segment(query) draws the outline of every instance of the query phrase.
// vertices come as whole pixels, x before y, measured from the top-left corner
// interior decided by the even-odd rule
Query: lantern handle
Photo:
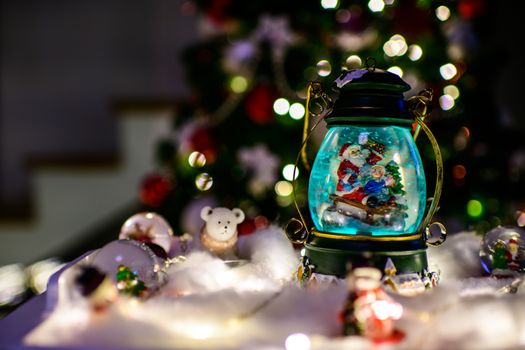
[[[331,110],[333,103],[333,99],[323,91],[320,83],[316,82],[310,82],[307,91],[307,96],[305,104],[305,117],[303,130],[301,147],[296,159],[292,176],[292,189],[294,205],[298,213],[300,219],[292,218],[285,227],[285,232],[291,242],[297,244],[304,244],[308,239],[310,232],[307,226],[306,222],[297,202],[296,195],[296,174],[299,162],[300,160],[306,170],[310,171],[311,167],[308,161],[306,147],[314,131],[324,118],[320,117],[311,129],[309,129],[310,114],[311,114],[310,104],[312,97],[321,100],[321,103],[318,103],[321,110],[317,115],[326,115]]]
[[[313,114],[310,107],[313,98],[315,100],[317,105],[320,109],[319,113],[314,114],[320,116],[325,115],[331,111],[334,102],[333,98],[323,91],[320,82],[309,82],[307,90],[307,96],[305,104],[305,114],[300,152],[301,160],[304,167],[307,171],[311,171],[311,167],[307,157],[307,153],[306,148],[308,140],[322,118],[320,118],[316,124],[309,131],[310,123],[310,115]]]
[[[422,230],[424,227],[425,233],[425,240],[431,237],[430,226],[437,225],[440,229],[441,233],[439,239],[432,242],[428,241],[427,244],[433,246],[439,246],[446,240],[447,234],[445,226],[441,223],[437,222],[430,223],[431,220],[438,208],[439,201],[441,196],[443,179],[443,164],[441,152],[437,141],[433,134],[420,116],[416,115],[416,120],[419,129],[422,129],[431,143],[435,155],[436,165],[436,182],[434,192],[434,196],[432,197],[432,201],[427,214],[422,223],[418,231]],[[415,134],[414,138],[418,136]]]

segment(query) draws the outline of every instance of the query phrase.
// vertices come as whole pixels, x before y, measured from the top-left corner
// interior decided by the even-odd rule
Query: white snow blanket
[[[27,345],[65,347],[140,349],[270,349],[304,350],[309,349],[494,349],[525,348],[525,286],[513,294],[505,293],[504,287],[512,281],[484,276],[479,261],[480,237],[468,232],[453,234],[442,247],[428,249],[431,270],[439,269],[441,273],[441,284],[432,290],[413,297],[392,296],[404,306],[403,316],[396,324],[396,328],[405,333],[404,339],[396,344],[380,347],[359,336],[344,337],[338,316],[344,306],[347,295],[347,286],[344,280],[317,283],[313,288],[300,288],[293,278],[300,259],[279,228],[273,227],[240,238],[239,249],[241,257],[250,260],[247,264],[232,267],[205,252],[192,252],[185,262],[172,265],[167,272],[169,281],[153,296],[145,300],[140,300],[122,297],[104,313],[93,313],[84,299],[68,295],[59,295],[60,300],[54,311],[24,339]],[[301,341],[289,336],[295,333],[305,334]]]

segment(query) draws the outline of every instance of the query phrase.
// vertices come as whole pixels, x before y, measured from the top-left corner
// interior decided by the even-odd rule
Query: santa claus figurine
[[[381,273],[377,268],[371,267],[359,267],[352,270],[346,279],[349,289],[349,291],[344,309],[340,315],[343,322],[343,335],[362,335],[370,339],[375,342],[395,342],[402,338],[402,334],[394,328],[394,322],[400,318],[402,314],[402,306],[391,298],[381,287]]]
[[[362,202],[366,195],[363,189],[363,185],[359,180],[359,175],[364,165],[374,165],[383,158],[375,152],[372,152],[359,144],[344,143],[339,152],[339,158],[341,161],[337,171],[338,181],[336,189],[336,195],[358,202]]]
[[[512,238],[508,241],[507,245],[506,256],[508,269],[513,270],[519,270],[520,268],[520,249],[518,241],[514,238]]]

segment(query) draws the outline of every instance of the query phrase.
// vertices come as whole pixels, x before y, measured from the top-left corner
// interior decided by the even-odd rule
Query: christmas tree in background
[[[458,222],[465,227],[470,223],[482,222],[485,202],[480,178],[465,176],[470,164],[471,129],[466,112],[469,93],[475,85],[476,78],[468,69],[474,57],[476,40],[473,28],[488,6],[482,0],[444,1],[396,1],[392,0],[342,1],[335,0],[270,2],[266,1],[209,0],[184,2],[180,9],[185,15],[198,16],[203,39],[183,54],[188,86],[192,88],[192,97],[179,105],[174,117],[172,138],[160,140],[156,152],[159,168],[157,173],[147,175],[139,191],[144,204],[166,217],[179,233],[200,230],[199,209],[206,205],[239,207],[247,213],[247,220],[240,227],[240,234],[247,233],[270,222],[283,223],[296,215],[292,193],[295,160],[300,147],[308,82],[315,81],[325,84],[325,88],[345,69],[362,67],[367,57],[373,57],[378,68],[386,69],[399,75],[411,85],[407,98],[428,87],[434,91],[433,109],[429,123],[440,143],[445,160],[445,184],[439,216],[442,221]],[[428,175],[428,188],[433,189],[433,152],[429,143],[421,136],[418,142]],[[302,167],[296,170],[297,201],[305,209],[308,174]],[[500,218],[492,222],[491,227],[508,219],[510,210],[502,203],[490,215]]]

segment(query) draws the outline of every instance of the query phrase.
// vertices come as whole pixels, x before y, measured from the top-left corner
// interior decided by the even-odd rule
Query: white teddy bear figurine
[[[245,215],[241,209],[235,208],[231,210],[227,208],[220,207],[212,209],[211,207],[207,206],[201,210],[201,217],[205,222],[200,237],[202,245],[209,251],[221,258],[226,259],[231,259],[236,258],[237,225],[244,221]]]

